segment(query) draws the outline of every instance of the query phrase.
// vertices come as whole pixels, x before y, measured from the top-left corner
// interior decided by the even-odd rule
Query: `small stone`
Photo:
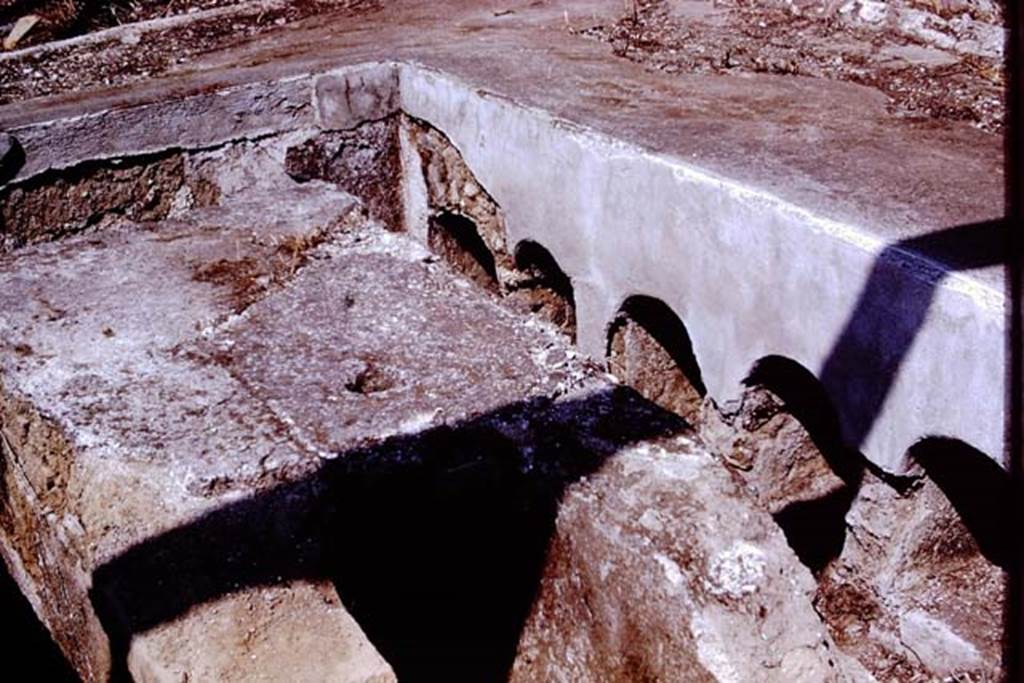
[[[28,14],[19,18],[3,41],[3,50],[13,50],[17,45],[32,29],[40,20],[40,15]]]
[[[862,21],[873,24],[880,23],[885,20],[888,15],[888,3],[874,0],[863,0],[860,4],[858,12],[858,18]]]

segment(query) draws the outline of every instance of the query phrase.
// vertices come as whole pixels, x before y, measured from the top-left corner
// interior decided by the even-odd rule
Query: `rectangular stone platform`
[[[769,514],[731,484],[687,423],[606,376],[617,321],[633,297],[656,299],[681,321],[711,411],[742,392],[758,361],[781,361],[804,372],[834,411],[842,448],[866,456],[881,479],[865,489],[895,496],[891,475],[922,476],[907,450],[923,439],[958,444],[1003,475],[1004,301],[1001,264],[1002,162],[997,138],[956,124],[917,126],[890,119],[877,92],[858,86],[798,78],[663,76],[615,59],[601,46],[565,31],[586,19],[524,4],[508,15],[452,2],[450,14],[400,1],[392,14],[332,25],[304,24],[119,88],[0,107],[0,127],[14,135],[25,159],[0,189],[0,416],[3,455],[0,549],[19,584],[84,679],[128,673],[143,681],[182,678],[373,681],[458,671],[475,680],[560,671],[559,652],[594,658],[579,671],[637,672],[683,660],[699,675],[788,681],[796,673],[852,679],[867,675],[856,663],[824,656],[810,602],[814,586]],[[561,269],[573,292],[571,339],[501,294],[524,281],[516,261],[524,244],[541,245]],[[671,658],[657,655],[663,641],[638,643],[631,661],[619,661],[602,639],[633,638],[634,625],[581,623],[552,654],[543,647],[545,623],[562,623],[558,595],[570,614],[590,609],[678,632]],[[492,260],[467,279],[452,271],[436,232],[452,219],[473,224]],[[762,550],[783,568],[754,598],[700,592],[713,566],[762,567]],[[962,656],[921,666],[994,670],[998,637],[985,631],[984,648],[944,625]],[[746,648],[733,659],[720,644],[730,631],[766,626],[779,649]],[[742,612],[781,595],[794,616],[782,624]],[[967,561],[995,596],[1000,575],[967,540]],[[617,562],[633,589],[590,600]],[[917,604],[909,643],[948,616]],[[966,539],[944,490],[929,490],[929,503]],[[631,611],[651,596],[692,601],[684,610]],[[679,561],[691,509],[708,522]],[[858,498],[857,515],[884,518],[890,509]],[[725,604],[709,624],[703,599]],[[961,174],[957,192],[948,191],[951,166]],[[827,486],[856,488],[831,472]],[[606,2],[573,5],[607,13]]]

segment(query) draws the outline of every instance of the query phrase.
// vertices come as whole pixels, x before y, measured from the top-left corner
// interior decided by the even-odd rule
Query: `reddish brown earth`
[[[1004,117],[1003,94],[1006,73],[1001,58],[957,51],[957,46],[945,50],[923,38],[913,38],[886,22],[877,28],[839,15],[840,2],[774,2],[770,0],[717,0],[713,2],[674,2],[667,0],[641,0],[616,23],[600,23],[582,32],[609,43],[616,54],[666,73],[764,73],[803,76],[849,81],[877,88],[887,95],[892,113],[911,119],[965,120],[984,130],[1001,131]],[[918,3],[935,11],[939,19],[955,16],[950,2]],[[973,3],[960,3],[962,12],[979,14]],[[979,18],[999,24],[1000,17],[990,13]]]
[[[998,657],[1000,631],[958,615],[999,611],[1002,577],[981,543],[971,541],[972,530],[961,525],[944,493],[928,489],[917,495],[837,468],[819,439],[792,420],[792,404],[754,391],[737,407],[700,406],[699,376],[677,371],[682,364],[649,333],[626,322],[622,339],[612,339],[612,361],[621,360],[620,379],[696,422],[700,412],[719,418],[718,427],[705,425],[702,434],[756,501],[774,515],[794,548],[794,510],[820,499],[841,499],[836,516],[840,547],[805,561],[821,581],[815,604],[838,645],[878,675],[927,676],[908,656],[939,619],[974,637],[989,662]],[[896,34],[843,23],[830,13],[807,13],[751,3],[691,3],[643,2],[616,21],[574,30],[609,42],[618,55],[665,72],[770,73],[854,81],[877,87],[889,97],[891,113],[912,120],[957,119],[994,132],[1001,127],[1001,69],[995,58],[944,51],[907,41]],[[353,14],[381,9],[373,2],[328,3],[312,1],[294,3],[276,13],[216,19],[157,34],[143,45],[114,40],[89,47],[67,47],[7,79],[3,69],[24,69],[32,57],[0,63],[0,83],[10,84],[0,96],[8,100],[146,78],[204,51],[252,40],[292,20],[328,11]],[[494,289],[522,292],[534,282],[537,298],[526,297],[525,307],[549,318],[571,334],[571,289],[566,296],[558,279],[519,263],[507,250],[497,209],[438,131],[418,130],[431,209],[437,217],[458,210],[477,222],[479,242],[490,252]],[[223,289],[229,309],[247,308],[305,264],[307,247],[316,247],[324,235],[316,233],[254,251],[265,258],[226,256],[192,269],[193,281]],[[916,520],[885,553],[856,537],[885,527],[874,517],[896,503],[877,504],[891,497],[911,512],[933,513]],[[296,180],[352,178],[352,168],[342,163],[343,174],[328,163],[349,161],[334,154],[305,155],[290,153],[288,173]],[[345,389],[360,396],[385,393],[396,385],[375,356],[358,364]],[[910,567],[899,575],[953,587],[934,598],[888,582],[890,577],[873,563],[883,561]],[[153,213],[139,218],[163,218],[169,203],[129,192],[95,198]],[[470,277],[479,261],[440,238],[430,244],[439,257]],[[861,638],[861,622],[880,623],[896,650]],[[71,228],[94,227],[95,205],[56,221]],[[701,4],[713,11],[693,17],[678,12],[678,6]],[[120,174],[131,180],[133,168],[112,169],[103,179],[108,183]],[[308,152],[331,151],[327,138],[302,149]],[[979,595],[971,595],[955,581],[966,576]],[[207,491],[212,495],[229,485],[212,478]],[[13,347],[20,357],[34,355],[31,345]],[[966,672],[959,661],[935,665]],[[143,12],[149,5],[141,3],[136,19],[152,18]],[[571,553],[566,553],[567,572],[575,571]],[[358,183],[347,189],[355,192],[375,183]],[[875,604],[878,596],[891,598],[892,605]],[[179,182],[172,171],[159,175]],[[373,214],[373,197],[363,197]],[[53,206],[53,196],[37,207]]]
[[[88,45],[73,45],[0,63],[0,104],[60,93],[138,81],[166,71],[204,53],[241,44],[300,20],[319,15],[328,20],[338,20],[380,10],[381,0],[294,0],[281,8],[241,10],[237,13],[201,19],[161,32],[148,34],[142,43],[115,37]],[[235,4],[221,0],[181,0],[174,5],[179,8],[177,15],[188,9],[208,9],[214,5]],[[150,14],[139,12],[137,20],[153,18]],[[57,38],[62,32],[45,37]]]

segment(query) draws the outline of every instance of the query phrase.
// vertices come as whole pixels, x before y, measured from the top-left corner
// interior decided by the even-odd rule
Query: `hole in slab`
[[[516,272],[514,280],[510,285],[510,296],[528,310],[555,324],[574,341],[576,334],[576,319],[574,291],[570,278],[565,274],[549,251],[536,242],[526,240],[520,243],[515,252],[515,262]]]
[[[688,332],[680,319],[663,301],[647,296],[634,296],[626,300],[610,327],[608,336],[607,359],[609,371],[625,384],[632,387],[647,399],[664,408],[682,416],[692,424],[697,421],[703,397],[706,391]]]
[[[479,285],[491,291],[498,291],[498,279],[494,255],[486,245],[473,221],[463,216],[449,212],[443,212],[430,219],[428,231],[428,243],[430,248],[449,263],[453,268]]]
[[[387,391],[395,386],[395,381],[392,376],[373,362],[367,361],[363,367],[345,384],[345,388],[352,393],[367,395]]]

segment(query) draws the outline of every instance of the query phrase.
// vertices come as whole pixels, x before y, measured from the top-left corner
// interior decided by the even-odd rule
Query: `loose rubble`
[[[1001,5],[992,1],[944,0],[936,2],[851,0],[845,2],[818,0],[638,0],[616,24],[600,24],[582,32],[609,43],[616,54],[668,73],[763,73],[843,80],[876,87],[887,95],[892,113],[912,121],[934,119],[967,121],[985,131],[1000,132],[1004,124],[1003,92],[1005,81],[1003,49],[1006,38]]]

